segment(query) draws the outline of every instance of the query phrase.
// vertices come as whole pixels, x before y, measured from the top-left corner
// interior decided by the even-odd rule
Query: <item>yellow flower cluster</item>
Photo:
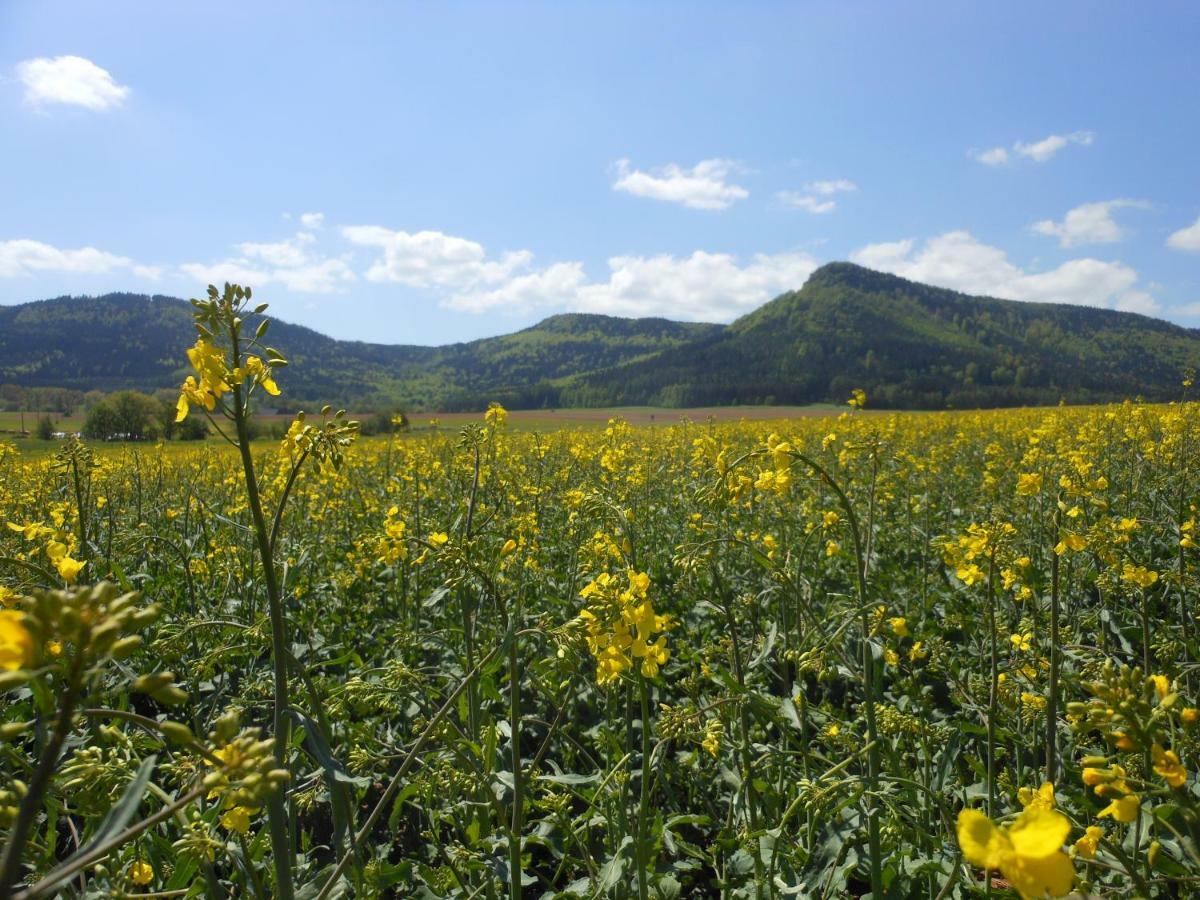
[[[176,422],[182,422],[188,414],[190,403],[199,406],[210,412],[214,410],[218,400],[232,389],[228,380],[230,376],[226,363],[224,351],[208,340],[200,338],[192,348],[188,349],[187,356],[197,375],[188,375],[182,386],[176,409]]]
[[[638,663],[641,675],[654,678],[669,658],[665,632],[675,626],[672,617],[658,614],[648,594],[651,579],[647,573],[629,570],[616,574],[601,572],[579,594],[588,604],[579,614],[585,625],[588,648],[597,661],[597,681],[601,684],[610,683]]]

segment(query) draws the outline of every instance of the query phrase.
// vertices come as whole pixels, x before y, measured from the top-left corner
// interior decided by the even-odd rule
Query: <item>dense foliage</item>
[[[282,896],[267,807],[286,802],[297,893],[365,897],[763,897],[860,895],[874,884],[889,897],[983,896],[982,865],[994,868],[994,897],[1013,884],[1032,897],[1078,885],[1092,896],[1189,896],[1200,879],[1196,612],[1199,407],[1131,405],[1025,412],[870,415],[729,426],[694,424],[636,430],[616,420],[603,431],[507,434],[500,408],[458,436],[390,437],[349,447],[341,465],[297,470],[303,430],[252,452],[260,500],[248,496],[239,449],[164,445],[151,449],[65,447],[53,460],[0,451],[0,690],[0,828],[11,828],[54,733],[55,705],[74,690],[53,777],[31,817],[22,881],[33,883],[59,865],[63,895]],[[290,491],[293,499],[269,552],[282,606],[283,650],[274,642],[273,598],[252,516],[255,501],[269,510]],[[224,374],[201,346],[190,403]],[[280,708],[275,660],[283,659],[289,697]],[[122,588],[69,588],[108,578]]]
[[[644,405],[679,407],[735,404],[801,404],[842,400],[853,387],[865,387],[877,407],[939,409],[1115,401],[1130,397],[1173,400],[1179,371],[1200,359],[1200,333],[1141,315],[1077,306],[1015,302],[968,296],[837,262],[819,269],[800,290],[785,294],[727,326],[563,314],[511,335],[440,347],[394,346],[335,341],[304,328],[277,322],[274,338],[298,366],[289,402],[332,402],[358,409],[473,410],[493,401],[518,409]],[[189,342],[189,307],[171,298],[112,295],[96,298],[65,298],[0,309],[0,383],[108,390],[127,387],[148,390],[178,383],[181,351]]]
[[[667,350],[650,358],[573,379],[563,395],[572,405],[654,405],[697,406],[736,403],[805,403],[842,399],[855,387],[865,388],[876,406],[914,409],[968,408],[1110,401],[1137,396],[1164,401],[1177,396],[1178,373],[1200,359],[1200,334],[1157,319],[1090,307],[1007,301],[969,296],[838,262],[818,269],[801,290],[782,296],[690,346]]]
[[[558,405],[557,390],[551,382],[579,372],[610,367],[717,330],[720,326],[573,314],[552,317],[533,327],[509,335],[440,347],[396,346],[334,340],[306,328],[275,321],[273,337],[295,363],[296,373],[286,403],[336,402],[357,409],[475,409],[482,397],[535,408]],[[182,352],[191,342],[191,308],[186,302],[168,297],[112,293],[101,297],[64,297],[0,309],[0,385],[56,387],[87,391],[133,389],[147,392],[177,385],[184,372]]]

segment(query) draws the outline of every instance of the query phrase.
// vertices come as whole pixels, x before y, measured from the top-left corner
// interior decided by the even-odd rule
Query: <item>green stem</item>
[[[641,708],[641,725],[642,747],[640,797],[637,830],[637,856],[639,900],[647,900],[648,896],[647,868],[649,863],[647,841],[647,823],[650,795],[650,767],[651,747],[649,719],[649,687],[646,679],[639,676]]]
[[[513,614],[513,636],[510,643],[508,666],[510,701],[509,719],[510,723],[511,761],[513,784],[513,801],[509,834],[509,862],[510,900],[520,900],[522,894],[521,875],[521,845],[523,825],[523,791],[522,762],[520,738],[521,732],[521,686],[519,660],[519,640],[517,632],[521,611],[520,590],[516,596]]]
[[[994,817],[995,795],[995,725],[998,708],[999,677],[998,642],[996,626],[994,585],[995,556],[994,549],[989,559],[986,609],[987,613],[990,645],[989,672],[989,694],[987,724],[987,813],[989,817]]]
[[[273,732],[276,767],[287,769],[287,755],[290,733],[287,651],[289,647],[284,609],[273,558],[273,551],[264,513],[251,451],[246,406],[243,400],[241,384],[233,387],[235,422],[239,448],[256,539],[267,589],[272,635],[272,656],[274,683]],[[285,801],[285,791],[273,793],[267,805],[268,819],[276,881],[276,896],[283,900],[293,900],[291,827]],[[237,332],[231,328],[233,359],[239,361]]]
[[[1050,656],[1049,691],[1047,706],[1046,731],[1046,781],[1054,784],[1057,774],[1057,716],[1061,654],[1059,630],[1059,613],[1060,571],[1058,555],[1052,551],[1051,558]],[[1057,544],[1057,521],[1058,515],[1056,511],[1055,517],[1056,523],[1054,540]]]
[[[201,785],[169,805],[87,852],[73,857],[49,873],[32,887],[15,895],[12,900],[30,900],[47,895],[53,889],[79,872],[93,865],[130,840],[170,817],[205,794],[209,790]]]
[[[82,690],[82,672],[85,647],[79,646],[77,650],[59,712],[49,739],[43,750],[3,849],[0,859],[0,896],[7,896],[20,877],[21,858],[36,817],[41,810],[43,797],[55,772],[60,754],[71,727],[75,708]]]

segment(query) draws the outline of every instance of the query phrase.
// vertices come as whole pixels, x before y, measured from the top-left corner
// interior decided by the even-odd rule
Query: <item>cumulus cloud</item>
[[[813,258],[804,253],[757,254],[744,264],[731,254],[696,251],[687,257],[621,255],[608,259],[608,279],[590,283],[580,262],[557,263],[543,270],[517,276],[492,289],[458,294],[442,305],[478,313],[496,309],[522,312],[550,308],[632,317],[659,316],[696,321],[728,321],[756,307],[784,291],[800,287],[818,264]]]
[[[1167,244],[1171,248],[1185,251],[1200,252],[1200,216],[1193,224],[1174,232],[1168,237]]]
[[[801,287],[819,264],[806,253],[756,254],[744,265],[732,254],[697,251],[686,257],[662,256],[617,256],[608,260],[609,276],[606,282],[582,286],[573,307],[583,311],[630,316],[662,316],[689,320],[718,322],[730,320],[757,307],[780,293]]]
[[[565,262],[552,265],[543,270],[519,275],[494,288],[457,293],[444,302],[443,306],[469,312],[480,313],[498,309],[517,311],[524,311],[568,305],[573,301],[585,280],[582,264],[578,262]]]
[[[34,105],[55,104],[74,105],[97,111],[119,106],[130,93],[130,88],[116,82],[110,73],[86,58],[67,55],[52,58],[42,57],[23,61],[16,66],[17,77],[24,84],[26,101]]]
[[[1024,156],[1038,162],[1043,162],[1049,160],[1061,150],[1071,144],[1089,146],[1094,142],[1095,134],[1089,131],[1079,131],[1065,136],[1053,134],[1039,141],[1028,143],[1019,142],[1015,143],[1013,149],[1019,155]]]
[[[324,214],[320,212],[307,212],[300,215],[300,221],[303,227],[310,229],[318,229],[322,227],[324,223]]]
[[[991,166],[1000,166],[1006,164],[1016,157],[1024,157],[1039,163],[1047,161],[1067,146],[1072,145],[1089,146],[1095,141],[1095,133],[1088,131],[1078,131],[1066,135],[1052,134],[1040,140],[1032,142],[1017,141],[1012,145],[1011,150],[1001,147],[969,151],[969,155],[980,163]]]
[[[817,194],[826,196],[844,192],[858,191],[858,187],[854,182],[847,179],[834,179],[832,180],[821,180],[810,182],[804,186],[804,190]]]
[[[993,166],[1006,165],[1009,160],[1009,154],[1007,149],[1003,147],[995,147],[990,149],[981,151],[972,151],[971,155],[979,162],[986,165]]]
[[[475,241],[434,231],[405,232],[372,225],[344,226],[340,231],[351,244],[381,249],[384,253],[366,272],[367,279],[374,282],[393,282],[418,287],[442,286],[465,290],[480,284],[495,284],[506,280],[532,260],[532,253],[523,250],[507,253],[499,259],[489,259],[483,246]]]
[[[103,274],[122,269],[130,271],[137,277],[155,278],[158,270],[153,267],[139,266],[131,259],[89,246],[77,249],[62,249],[46,243],[28,239],[0,240],[0,277],[25,277],[41,273],[88,274]]]
[[[849,179],[817,180],[805,184],[802,191],[785,190],[777,193],[776,198],[784,205],[814,214],[822,214],[832,212],[836,207],[836,202],[833,198],[836,194],[856,191],[859,187]]]
[[[240,255],[212,263],[192,262],[179,265],[179,271],[189,278],[202,283],[220,284],[227,281],[257,287],[269,284],[279,284],[300,293],[333,293],[357,278],[346,259],[324,257],[313,252],[311,247],[316,237],[310,232],[300,231],[290,238],[275,242],[243,242],[237,245]]]
[[[510,252],[497,259],[489,257],[484,247],[473,241],[436,232],[401,233],[377,226],[352,226],[341,229],[351,243],[382,248],[385,254],[368,269],[368,279],[436,290],[441,306],[477,314],[497,310],[522,313],[558,309],[626,316],[664,316],[691,320],[728,321],[787,290],[800,287],[818,264],[811,256],[802,253],[758,254],[743,262],[732,254],[697,251],[685,257],[623,255],[609,258],[607,279],[590,281],[580,261],[563,261],[534,269],[529,251]]]
[[[724,210],[736,202],[749,196],[748,190],[727,180],[736,169],[736,164],[729,160],[717,158],[699,162],[689,170],[672,163],[648,172],[632,168],[629,159],[620,159],[616,165],[617,177],[612,189],[634,195],[677,203],[689,208],[707,210]]]
[[[836,207],[836,202],[831,199],[824,199],[794,191],[779,191],[776,196],[781,203],[792,208],[800,209],[813,214],[822,214],[832,212]]]
[[[1127,199],[1118,199],[1083,204],[1070,210],[1061,222],[1042,220],[1031,225],[1031,229],[1036,233],[1058,238],[1061,247],[1070,247],[1088,244],[1117,242],[1125,236],[1125,232],[1113,218],[1112,213],[1115,209],[1130,208],[1146,208],[1150,205],[1143,201]]]
[[[237,246],[245,257],[280,267],[298,267],[307,264],[310,260],[309,252],[305,247],[314,241],[313,234],[305,232],[299,232],[293,237],[279,242],[267,243],[243,242]]]
[[[867,267],[896,274],[909,279],[974,294],[1026,301],[1055,302],[1111,308],[1127,308],[1142,312],[1155,312],[1159,306],[1147,292],[1133,289],[1138,279],[1137,272],[1123,263],[1087,258],[1071,260],[1049,271],[1031,274],[1012,263],[1001,249],[980,242],[967,231],[959,229],[927,240],[919,249],[912,239],[867,245],[851,255],[852,260]]]

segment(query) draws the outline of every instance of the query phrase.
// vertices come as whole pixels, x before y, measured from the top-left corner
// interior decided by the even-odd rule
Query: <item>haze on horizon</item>
[[[842,259],[966,293],[1124,309],[1200,325],[1200,187],[1194,174],[1200,101],[1200,10],[1191,4],[1019,3],[990,8],[939,2],[904,8],[883,2],[783,4],[330,4],[137,4],[15,0],[0,7],[0,179],[0,304],[111,290],[195,297],[210,280],[250,283],[279,316],[339,338],[436,345],[507,332],[565,310],[727,322],[801,283],[820,263]]]

